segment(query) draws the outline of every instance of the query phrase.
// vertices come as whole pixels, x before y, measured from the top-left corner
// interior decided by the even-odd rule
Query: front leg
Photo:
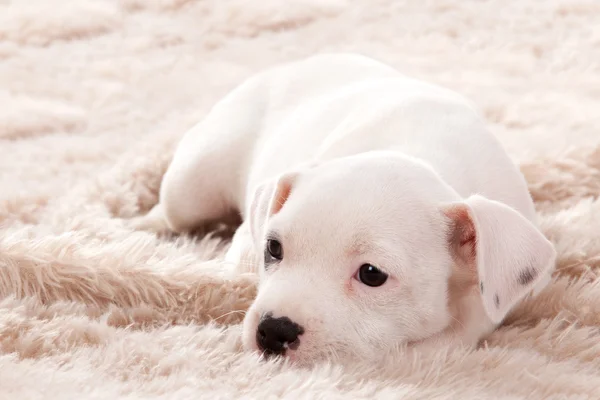
[[[225,256],[225,263],[231,267],[231,272],[236,275],[246,273],[258,273],[258,270],[260,259],[256,253],[248,226],[248,222],[244,221],[238,228],[233,236],[231,245]]]

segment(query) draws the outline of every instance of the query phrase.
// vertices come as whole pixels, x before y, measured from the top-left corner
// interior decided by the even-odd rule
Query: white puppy
[[[546,285],[555,263],[555,249],[536,227],[534,207],[523,177],[473,108],[461,95],[405,76],[389,66],[356,54],[321,55],[272,68],[247,80],[214,106],[207,117],[183,137],[162,183],[159,204],[146,216],[136,222],[137,227],[185,232],[237,210],[243,218],[226,259],[243,267],[249,265],[261,275],[258,295],[244,321],[243,345],[270,355],[283,355],[303,364],[330,356],[371,357],[398,345],[474,345],[498,325],[515,303]]]

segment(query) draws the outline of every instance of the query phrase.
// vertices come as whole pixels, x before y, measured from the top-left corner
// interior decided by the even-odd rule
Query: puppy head
[[[288,357],[294,361],[305,364],[324,358],[379,356],[390,347],[425,340],[447,329],[455,318],[450,304],[449,283],[458,272],[494,323],[500,321],[512,306],[529,291],[553,261],[554,249],[534,226],[509,207],[478,196],[456,203],[456,195],[431,169],[417,161],[390,154],[376,153],[338,159],[300,171],[287,173],[260,186],[251,202],[247,216],[256,251],[263,255],[258,296],[245,317],[243,339],[246,348]]]

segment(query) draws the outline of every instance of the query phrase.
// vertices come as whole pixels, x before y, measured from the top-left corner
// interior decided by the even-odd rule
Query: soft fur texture
[[[80,1],[19,0],[0,4],[0,398],[229,398],[236,397],[373,398],[563,398],[568,395],[597,398],[600,385],[600,287],[596,277],[600,261],[600,201],[600,120],[600,80],[599,3],[585,0],[460,2],[456,1],[423,2],[314,0],[273,1],[113,0]],[[558,269],[551,283],[538,298],[521,303],[478,350],[391,354],[382,364],[323,365],[300,370],[281,363],[261,363],[256,355],[240,353],[239,324],[256,291],[252,275],[224,282],[218,261],[205,261],[223,254],[226,243],[218,237],[161,237],[128,229],[121,220],[145,212],[156,203],[161,176],[181,135],[207,112],[214,102],[244,78],[269,65],[319,51],[356,51],[379,58],[417,77],[447,86],[469,96],[482,110],[494,132],[520,164],[538,208],[542,230],[558,248]]]
[[[207,116],[184,135],[161,182],[158,203],[148,214],[129,220],[132,227],[185,234],[234,212],[243,218],[224,258],[234,273],[253,272],[260,276],[256,298],[244,318],[242,340],[245,349],[281,355],[305,366],[323,358],[377,358],[392,348],[408,344],[429,347],[445,345],[475,346],[498,326],[513,307],[532,291],[539,293],[550,280],[555,268],[556,252],[551,242],[538,230],[535,207],[524,178],[470,102],[458,93],[412,78],[375,59],[352,53],[325,53],[274,66],[247,79],[213,106]],[[386,279],[375,285],[363,281],[361,271],[365,266]]]

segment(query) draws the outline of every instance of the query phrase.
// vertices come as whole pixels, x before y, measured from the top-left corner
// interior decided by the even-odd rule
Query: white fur
[[[298,349],[285,352],[293,360],[306,364],[318,358],[349,356],[370,357],[398,345],[431,346],[435,344],[474,345],[497,326],[516,303],[533,290],[542,289],[554,267],[555,250],[536,227],[534,208],[523,178],[469,102],[454,92],[403,76],[393,68],[357,54],[320,55],[267,70],[247,80],[218,103],[206,118],[184,136],[162,183],[159,204],[148,217],[136,222],[139,227],[184,232],[232,211],[240,211],[244,221],[236,233],[227,259],[245,271],[258,271],[261,277],[258,295],[244,322],[244,345],[256,350],[255,335],[260,316],[266,313],[290,318],[305,328]],[[276,232],[284,247],[284,260],[266,270],[262,264],[266,233]],[[391,276],[382,287],[368,287],[354,278],[363,263],[374,264]]]

